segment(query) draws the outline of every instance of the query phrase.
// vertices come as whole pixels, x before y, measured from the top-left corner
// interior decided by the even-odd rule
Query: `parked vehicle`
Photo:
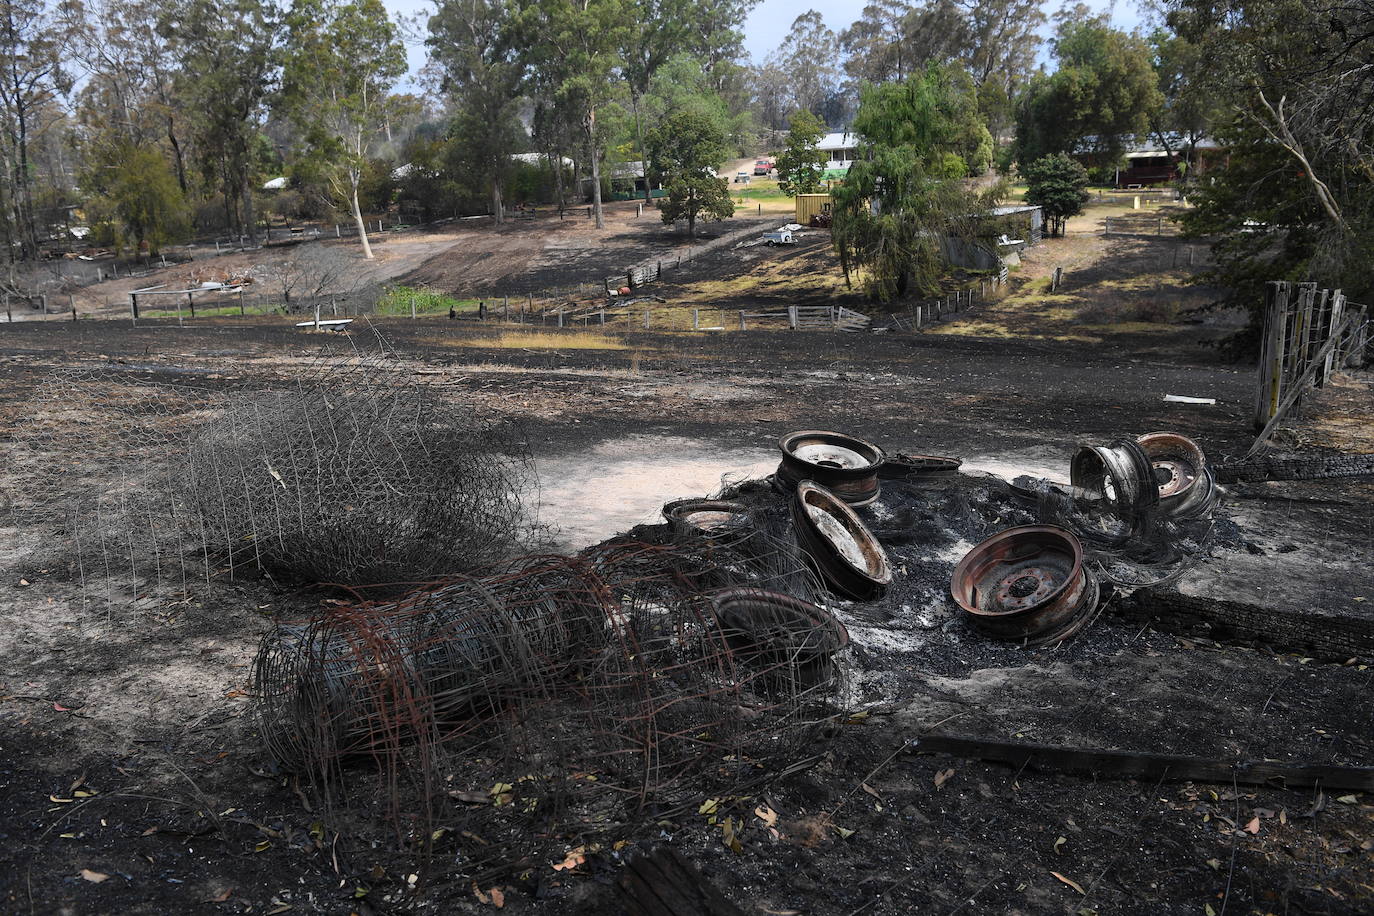
[[[774,168],[774,164],[772,160],[768,159],[760,159],[755,162],[754,173],[755,176],[767,176]]]
[[[781,229],[779,230],[771,231],[764,234],[764,240],[766,245],[770,247],[777,245],[792,245],[797,243],[791,230]]]

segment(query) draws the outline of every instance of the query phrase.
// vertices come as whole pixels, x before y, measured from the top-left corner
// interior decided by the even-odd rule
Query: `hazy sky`
[[[757,63],[781,43],[796,16],[811,8],[820,11],[830,29],[839,32],[858,19],[867,0],[763,0],[749,15],[744,23],[745,49]],[[1112,25],[1129,31],[1141,23],[1135,0],[1085,0],[1088,6],[1103,11],[1112,10]],[[409,15],[434,9],[434,4],[429,0],[384,0],[391,12]],[[423,47],[414,46],[408,49],[412,73],[423,64],[425,57]],[[1053,0],[1045,5],[1048,13],[1059,6],[1059,0]]]

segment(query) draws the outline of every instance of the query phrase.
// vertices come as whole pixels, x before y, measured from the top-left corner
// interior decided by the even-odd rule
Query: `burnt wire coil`
[[[443,807],[447,795],[483,798],[494,785],[509,846],[518,850],[575,831],[601,834],[622,827],[648,809],[660,815],[700,801],[701,794],[729,794],[807,759],[837,710],[845,673],[835,659],[848,637],[831,616],[801,599],[756,587],[721,591],[728,574],[704,575],[706,565],[738,563],[738,555],[709,542],[657,545],[620,539],[570,557],[527,558],[495,573],[440,583],[390,602],[327,606],[307,621],[280,625],[263,640],[255,664],[258,721],[267,750],[331,797],[337,793],[385,798],[393,818],[461,818],[464,812]],[[492,821],[482,820],[481,833],[490,837]],[[493,818],[488,810],[466,816]]]
[[[811,480],[827,488],[846,503],[856,506],[869,505],[880,495],[879,470],[886,459],[884,451],[872,443],[836,432],[812,430],[789,433],[780,440],[778,445],[782,458],[774,477],[783,492],[792,492],[803,480]]]

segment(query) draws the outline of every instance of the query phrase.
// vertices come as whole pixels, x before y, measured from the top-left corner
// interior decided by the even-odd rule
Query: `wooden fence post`
[[[643,319],[643,326],[645,330],[650,329],[650,310],[646,308],[644,312]]]
[[[798,316],[797,307],[793,305],[794,306],[788,306],[788,317],[790,330],[798,330]]]
[[[743,331],[747,330],[746,323],[745,314],[744,310],[740,310],[738,314],[739,320],[739,330]]]
[[[699,309],[695,308],[692,310],[693,318],[693,330],[698,332],[699,328]]]

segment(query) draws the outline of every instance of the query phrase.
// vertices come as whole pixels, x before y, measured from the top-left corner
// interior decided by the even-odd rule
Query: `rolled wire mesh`
[[[281,626],[263,642],[256,664],[258,708],[264,741],[276,757],[309,777],[327,798],[359,798],[383,786],[388,813],[399,821],[460,822],[469,832],[521,855],[558,836],[608,835],[714,795],[737,793],[814,754],[844,683],[833,618],[794,598],[809,614],[775,613],[779,595],[747,586],[744,598],[758,598],[744,622],[721,612],[723,592],[694,582],[710,561],[708,548],[617,540],[573,558],[531,558],[487,576],[446,582],[391,602],[328,607],[306,622]]]
[[[540,539],[532,459],[518,428],[453,403],[415,378],[385,347],[364,353],[346,346],[306,359],[264,390],[153,382],[135,368],[57,371],[29,399],[27,423],[6,436],[5,449],[14,470],[1,501],[12,509],[19,530],[45,533],[38,547],[81,579],[87,597],[120,603],[168,586],[181,594],[219,574],[253,568],[295,580],[357,584],[424,580],[486,566],[529,550]],[[55,519],[57,539],[46,538]]]

